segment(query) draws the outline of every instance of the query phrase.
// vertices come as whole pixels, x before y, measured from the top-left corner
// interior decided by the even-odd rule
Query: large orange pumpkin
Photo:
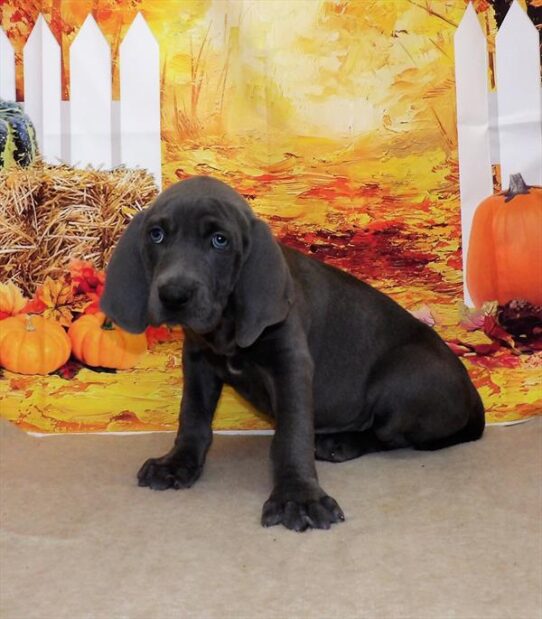
[[[68,333],[72,343],[72,351],[74,356],[87,365],[119,369],[128,369],[134,366],[147,349],[147,340],[144,334],[134,335],[120,329],[106,318],[105,314],[99,313],[84,315],[70,325]]]
[[[71,349],[71,343],[64,329],[57,323],[38,315],[23,314],[4,319],[0,323],[0,365],[8,370],[23,374],[47,374],[56,370],[67,362]]]
[[[487,301],[498,301],[501,305],[515,299],[526,300],[536,305],[542,304],[542,187],[527,186],[520,174],[511,175],[509,189],[486,199],[478,206],[473,219],[467,261],[467,285],[474,304],[478,307]]]

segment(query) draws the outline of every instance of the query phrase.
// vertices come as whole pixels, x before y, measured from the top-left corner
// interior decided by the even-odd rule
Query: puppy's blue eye
[[[165,237],[165,233],[164,231],[161,227],[157,226],[154,227],[149,230],[149,236],[152,242],[156,244],[161,244]]]
[[[219,233],[214,233],[211,239],[212,246],[216,249],[221,250],[226,249],[229,245],[229,240],[223,234]]]

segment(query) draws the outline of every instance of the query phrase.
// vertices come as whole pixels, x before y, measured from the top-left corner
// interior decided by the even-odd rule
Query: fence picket
[[[462,237],[463,267],[463,287],[465,304],[471,306],[472,302],[466,285],[467,255],[472,220],[476,207],[481,200],[493,192],[489,132],[488,73],[488,61],[486,40],[473,6],[469,4],[455,34],[455,62],[458,144]]]
[[[70,95],[71,101],[70,110],[71,164],[80,167],[88,165],[109,169],[112,165],[111,126],[111,56],[110,47],[91,14],[89,14],[70,48]]]
[[[138,13],[120,46],[120,148],[121,162],[130,167],[142,167],[148,169],[153,175],[159,187],[161,183],[160,105],[159,46],[142,15]]]
[[[528,184],[542,185],[542,116],[541,101],[539,39],[537,30],[525,12],[515,0],[508,12],[500,28],[496,38],[496,76],[499,116],[499,135],[501,172],[503,189],[508,187],[510,174],[521,173]]]
[[[14,50],[7,36],[2,28],[0,26],[0,98],[7,100],[14,101],[16,97],[15,78],[15,57]]]
[[[40,151],[44,159],[51,163],[58,163],[61,157],[61,63],[60,46],[50,30],[44,17],[40,14],[23,50],[24,65],[25,69],[24,76],[25,111],[31,118],[35,127]]]

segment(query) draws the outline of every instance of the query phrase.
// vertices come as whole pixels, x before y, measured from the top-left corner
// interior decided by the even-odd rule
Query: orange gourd
[[[486,198],[478,207],[473,218],[467,261],[467,284],[469,292],[475,305],[479,306],[488,301],[498,301],[501,305],[515,299],[528,301],[536,305],[542,304],[542,187],[526,185],[520,174],[511,175],[509,190]]]
[[[119,328],[106,318],[105,314],[99,313],[84,315],[71,324],[68,332],[72,345],[72,352],[77,359],[90,366],[118,369],[128,369],[133,367],[147,350],[147,342],[145,334],[133,335]]]
[[[4,283],[0,284],[0,319],[17,314],[26,305],[27,301],[24,297],[20,289],[12,282]]]
[[[59,324],[40,315],[22,314],[4,319],[0,323],[0,366],[17,373],[26,374],[47,374],[56,370],[66,363],[70,355],[71,343],[65,331]]]

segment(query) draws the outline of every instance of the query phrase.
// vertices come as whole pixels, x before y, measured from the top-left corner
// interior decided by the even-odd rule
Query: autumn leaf
[[[488,0],[474,0],[473,4],[475,9],[477,13],[481,13],[486,11],[490,8],[491,4]],[[466,4],[472,0],[465,0]]]
[[[69,307],[65,306],[61,306],[63,307],[58,307],[47,309],[43,312],[44,317],[51,319],[57,322],[64,327],[68,327],[72,324],[73,320],[73,315]]]
[[[82,369],[83,365],[72,357],[62,366],[55,372],[55,374],[66,380],[71,380],[77,376],[78,372]]]
[[[82,294],[93,294],[101,296],[105,281],[105,275],[103,271],[97,271],[90,262],[75,260],[70,264],[70,273],[72,282],[74,286],[74,292]]]
[[[512,336],[500,326],[495,316],[485,316],[483,323],[483,331],[492,340],[507,348],[514,348],[514,342]]]
[[[70,275],[66,275],[58,280],[54,280],[50,277],[47,277],[44,284],[40,287],[36,295],[37,299],[42,302],[45,307],[42,313],[47,318],[54,320],[63,326],[69,327],[73,321],[72,309],[70,305],[74,300],[73,286]]]
[[[147,339],[148,347],[150,348],[154,347],[157,343],[166,342],[170,341],[175,338],[175,334],[166,326],[161,326],[155,327],[151,326],[146,329],[145,334]]]
[[[34,377],[30,376],[19,376],[10,380],[10,388],[14,391],[23,391],[27,389],[31,386],[34,381]]]
[[[456,339],[450,340],[445,342],[457,356],[489,356],[493,355],[501,349],[501,345],[497,342],[493,342],[488,344],[472,344]]]
[[[490,370],[504,368],[512,369],[520,367],[521,362],[518,355],[513,354],[510,352],[502,352],[498,354],[482,356],[476,356],[468,359],[473,363],[486,368]]]
[[[65,276],[58,280],[54,280],[50,277],[47,277],[44,283],[40,288],[38,292],[38,296],[45,304],[49,308],[59,306],[66,305],[73,300],[73,285],[69,276]]]
[[[72,313],[81,314],[92,313],[96,312],[89,312],[89,308],[94,304],[94,298],[90,298],[86,295],[78,295],[73,302],[69,306]],[[95,311],[99,311],[97,308]]]
[[[456,339],[446,341],[446,343],[455,355],[461,357],[465,355],[469,352],[472,352],[472,349],[467,345]]]
[[[27,302],[22,309],[20,313],[25,314],[42,314],[47,307],[40,298],[35,297]]]
[[[101,312],[101,309],[99,305],[99,299],[100,298],[96,297],[85,305],[82,311],[82,313],[87,314],[95,314]]]
[[[431,311],[431,309],[428,305],[424,305],[414,310],[410,311],[411,315],[418,319],[418,320],[431,327],[435,326],[436,321]]]
[[[86,261],[74,260],[70,265],[70,273],[71,279],[74,289],[74,294],[79,296],[81,300],[77,306],[72,305],[72,311],[80,313],[90,314],[100,312],[99,301],[103,293],[105,282],[105,272],[96,270],[92,263]]]
[[[484,319],[484,315],[481,309],[470,310],[466,307],[461,316],[460,326],[470,332],[478,330],[483,327]]]
[[[493,302],[484,303],[481,308],[469,308],[465,306],[462,306],[460,312],[461,316],[460,325],[468,331],[475,331],[484,327],[484,321],[486,316],[496,316],[498,307],[497,301]]]

